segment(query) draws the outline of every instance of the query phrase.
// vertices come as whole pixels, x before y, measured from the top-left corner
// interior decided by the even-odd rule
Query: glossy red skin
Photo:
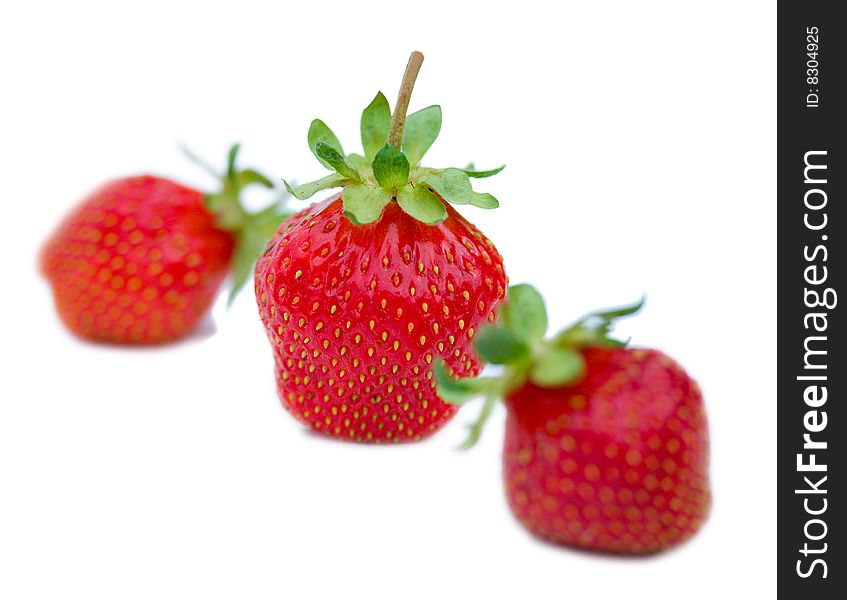
[[[655,552],[682,542],[697,532],[708,515],[711,499],[708,475],[709,452],[707,423],[700,390],[679,365],[658,351],[642,349],[596,349],[584,350],[587,367],[586,378],[577,385],[556,389],[542,389],[530,384],[508,396],[506,403],[508,413],[503,457],[505,489],[509,504],[517,519],[535,535],[556,543],[597,551],[635,554]]]
[[[52,285],[56,307],[63,322],[74,333],[90,340],[124,344],[154,344],[175,340],[191,331],[214,299],[229,269],[234,242],[231,234],[216,227],[213,215],[205,208],[202,193],[168,180],[151,176],[137,176],[110,182],[90,195],[66,217],[44,246],[40,258],[42,271]]]
[[[389,203],[378,222],[356,226],[343,216],[339,194],[287,220],[256,265],[256,292],[260,313],[274,352],[277,386],[282,405],[303,423],[317,431],[343,440],[378,443],[416,441],[431,435],[450,420],[458,409],[442,401],[435,392],[431,369],[434,358],[439,357],[459,376],[477,375],[482,366],[472,347],[472,338],[482,322],[495,319],[494,307],[505,296],[506,280],[501,258],[491,242],[447,204],[448,219],[432,227],[407,216],[395,202]]]

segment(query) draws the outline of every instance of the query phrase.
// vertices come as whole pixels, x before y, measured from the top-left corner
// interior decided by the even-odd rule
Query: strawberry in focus
[[[272,182],[252,169],[239,171],[235,168],[238,145],[230,151],[228,172],[220,178],[224,190],[212,196],[163,178],[146,175],[115,180],[95,191],[67,216],[41,249],[40,268],[51,284],[58,313],[64,324],[75,334],[96,341],[125,344],[155,344],[175,340],[189,333],[212,303],[225,277],[234,269],[233,295],[242,286],[270,234],[285,216],[277,204],[257,213],[249,213],[240,206],[239,196],[243,187],[255,183],[273,188]]]
[[[676,362],[655,349],[630,348],[607,336],[614,319],[634,313],[640,306],[591,314],[553,338],[545,340],[546,316],[542,299],[529,285],[511,287],[502,325],[482,330],[476,344],[484,359],[504,365],[501,377],[454,381],[442,367],[437,370],[440,394],[458,404],[480,394],[487,396],[484,415],[498,396],[504,398],[507,414],[503,459],[503,474],[508,504],[519,521],[534,535],[555,543],[597,551],[631,554],[652,553],[678,544],[694,535],[708,516],[711,500],[708,472],[709,449],[707,420],[699,387]]]
[[[457,169],[428,169],[418,163],[440,130],[441,114],[437,105],[405,117],[405,112],[419,60],[413,55],[393,116],[383,95],[379,94],[362,115],[362,134],[365,156],[344,155],[338,140],[321,121],[314,121],[309,132],[309,145],[319,160],[336,171],[328,177],[290,190],[303,200],[321,189],[342,186],[344,191],[305,210],[285,222],[256,265],[255,282],[260,315],[273,348],[278,392],[283,406],[311,429],[343,440],[378,443],[416,441],[433,434],[453,416],[457,408],[441,400],[435,392],[431,369],[435,360],[444,360],[456,373],[472,376],[482,368],[471,341],[481,324],[495,319],[494,307],[505,296],[506,278],[501,258],[493,244],[446,202],[493,208],[498,202],[490,195],[473,192],[468,178],[492,175],[499,171],[479,172]]]

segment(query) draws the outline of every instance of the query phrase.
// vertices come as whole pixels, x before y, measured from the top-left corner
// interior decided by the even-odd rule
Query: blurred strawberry
[[[214,300],[227,273],[233,272],[231,299],[246,282],[254,262],[278,224],[287,216],[277,203],[255,214],[245,210],[240,201],[242,189],[254,183],[272,189],[272,182],[252,169],[238,170],[235,164],[239,146],[230,149],[227,172],[219,178],[223,189],[210,195],[163,178],[145,175],[111,181],[90,195],[64,219],[42,249],[40,260],[42,272],[51,283],[58,312],[65,325],[78,336],[98,341],[129,344],[153,344],[175,340],[190,332]]]
[[[626,347],[608,335],[614,319],[634,313],[641,305],[591,314],[549,340],[544,338],[547,322],[543,299],[528,285],[510,287],[501,325],[481,331],[476,344],[482,358],[504,366],[501,377],[454,381],[443,367],[436,370],[440,392],[445,399],[462,404],[479,393],[487,397],[482,419],[473,427],[472,443],[497,398],[504,397],[507,415],[503,462],[506,497],[515,516],[535,535],[554,542],[593,550],[623,553],[650,553],[678,544],[696,533],[708,515],[711,499],[708,475],[708,430],[700,388],[676,362],[656,350]]]

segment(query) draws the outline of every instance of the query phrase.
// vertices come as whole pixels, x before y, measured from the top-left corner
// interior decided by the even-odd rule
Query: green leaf
[[[318,142],[315,151],[319,159],[339,174],[349,179],[360,179],[359,173],[349,164],[344,156],[337,150],[329,144],[322,142]]]
[[[362,143],[367,161],[371,162],[376,154],[386,143],[391,115],[389,103],[382,93],[378,92],[374,99],[364,110],[362,114],[360,127]]]
[[[346,186],[343,191],[343,213],[353,223],[359,225],[370,223],[378,219],[391,198],[390,194],[384,190],[365,183],[354,183]]]
[[[560,387],[574,382],[583,376],[585,369],[585,362],[581,353],[571,348],[551,348],[536,359],[529,373],[530,380],[538,386],[548,388]]]
[[[547,314],[543,298],[535,288],[527,284],[519,284],[508,287],[507,301],[502,310],[503,325],[514,333],[517,338],[528,344],[532,344],[544,338],[548,325]]]
[[[463,170],[469,177],[476,178],[485,178],[493,176],[499,173],[504,169],[506,165],[503,165],[499,167],[494,169],[482,171],[473,170],[472,168],[467,168]]]
[[[411,114],[407,116],[404,127],[402,143],[402,149],[411,164],[416,165],[420,163],[421,159],[437,138],[441,128],[442,116],[441,107],[436,104]]]
[[[408,180],[410,168],[409,162],[404,154],[397,148],[386,143],[377,153],[373,162],[373,170],[374,176],[379,183],[381,187],[387,190],[393,190],[405,186]]]
[[[258,184],[268,188],[273,188],[274,184],[271,180],[259,172],[252,169],[245,169],[236,173],[235,178],[238,187],[241,188],[254,184]]]
[[[414,218],[426,224],[432,225],[440,223],[447,217],[447,211],[442,201],[425,187],[417,187],[405,186],[399,192],[397,196],[398,203],[402,210]]]
[[[338,153],[343,154],[343,149],[341,143],[332,131],[324,122],[319,119],[314,119],[311,124],[307,136],[309,147],[312,152],[319,161],[326,167],[330,169],[335,169],[331,165],[325,162],[317,153],[317,147],[318,143],[323,143],[328,145],[337,150]]]
[[[424,184],[448,202],[459,205],[470,204],[483,208],[495,208],[500,205],[497,200],[489,194],[481,194],[473,191],[468,175],[463,170],[454,168],[436,170],[421,179],[420,183]]]
[[[433,371],[439,396],[446,402],[451,404],[460,405],[464,404],[485,392],[494,380],[490,378],[476,378],[454,379],[449,376],[442,361],[439,360],[434,364]]]
[[[316,193],[323,190],[338,187],[345,181],[344,177],[337,173],[333,173],[318,180],[311,182],[302,184],[292,188],[287,181],[283,180],[286,188],[294,197],[300,200],[306,200]]]
[[[495,364],[508,364],[516,362],[529,356],[529,347],[523,342],[509,329],[495,326],[483,328],[477,335],[475,346],[481,358],[487,362]]]

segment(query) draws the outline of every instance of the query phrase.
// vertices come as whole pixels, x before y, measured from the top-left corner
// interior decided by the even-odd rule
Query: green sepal
[[[222,180],[223,178],[220,172],[201,157],[194,153],[188,146],[183,143],[178,144],[179,149],[190,161],[217,180]],[[232,148],[228,151],[232,153]]]
[[[448,217],[446,208],[441,200],[434,194],[424,187],[405,186],[397,193],[397,200],[400,207],[406,213],[419,221],[429,225],[434,225],[442,222]]]
[[[509,328],[494,326],[490,326],[482,329],[477,335],[475,342],[475,348],[482,359],[493,364],[509,364],[524,360],[530,356],[530,347],[521,340]]]
[[[244,228],[238,236],[238,242],[233,253],[232,266],[232,277],[230,289],[227,299],[227,306],[231,306],[240,291],[245,287],[251,276],[255,262],[264,250],[268,238],[263,237],[258,231],[250,228]]]
[[[267,207],[249,215],[249,219],[252,228],[260,234],[265,240],[269,240],[276,232],[282,222],[294,213],[287,208],[287,204],[285,198]]]
[[[230,148],[228,152],[225,179],[230,180],[234,180],[237,172],[236,163],[238,154],[240,150],[240,143],[235,143]]]
[[[242,226],[244,219],[244,212],[242,208],[239,204],[232,189],[227,189],[226,185],[223,190],[217,193],[204,195],[204,203],[206,207],[215,217],[215,224],[220,228],[229,231],[236,231]]]
[[[504,169],[506,165],[501,165],[500,167],[493,169],[481,171],[474,170],[472,164],[467,168],[463,170],[468,177],[475,178],[487,178],[495,175],[499,173]]]
[[[378,92],[375,97],[362,113],[360,125],[362,143],[367,162],[372,161],[377,152],[386,144],[391,115],[391,110],[388,101],[382,92]]]
[[[457,449],[466,450],[474,446],[479,440],[485,424],[489,418],[498,399],[503,392],[501,379],[494,377],[483,377],[459,379],[450,378],[443,364],[440,360],[435,363],[433,370],[438,395],[444,401],[450,404],[461,406],[480,396],[485,396],[484,403],[476,420],[468,426],[469,430],[468,437]]]
[[[204,202],[206,206],[215,216],[216,224],[223,229],[230,231],[237,235],[239,230],[243,227],[249,215],[241,204],[241,193],[243,189],[252,185],[260,185],[271,189],[275,186],[270,179],[254,169],[239,170],[236,164],[241,145],[237,143],[232,145],[228,151],[225,171],[222,175],[183,145],[182,149],[188,158],[215,177],[220,183],[220,190],[214,193],[204,194]]]
[[[475,192],[470,204],[476,207],[484,209],[495,209],[499,207],[499,201],[492,195],[488,193],[477,193]]]
[[[357,170],[348,163],[346,157],[334,147],[324,142],[317,142],[315,150],[316,156],[325,164],[342,176],[348,179],[359,180],[361,177]]]
[[[531,345],[543,339],[546,333],[548,322],[547,314],[543,298],[535,288],[527,284],[509,286],[507,300],[501,311],[504,326],[510,330],[519,339],[526,343]]]
[[[316,193],[323,190],[341,186],[346,179],[341,175],[337,173],[333,173],[318,180],[298,185],[292,188],[288,181],[282,180],[289,193],[299,200],[306,200]]]
[[[247,211],[241,203],[242,190],[252,185],[258,185],[270,189],[274,188],[273,180],[253,169],[238,170],[237,161],[240,148],[240,144],[234,144],[228,151],[226,169],[222,175],[185,148],[182,149],[189,158],[218,179],[221,185],[221,191],[203,196],[206,206],[215,216],[215,221],[217,226],[230,232],[236,241],[232,259],[232,281],[228,298],[228,306],[232,303],[238,293],[250,279],[255,262],[264,250],[267,242],[273,235],[283,221],[292,214],[285,207],[286,195],[260,210],[252,213]]]
[[[646,293],[639,300],[632,304],[610,309],[605,309],[589,314],[586,318],[596,318],[607,322],[611,322],[615,319],[631,316],[639,312],[643,307],[646,301]]]
[[[433,171],[421,179],[420,183],[427,186],[440,196],[450,203],[460,205],[470,203],[470,199],[473,193],[469,178],[461,169],[449,168],[447,169]]]
[[[307,139],[310,150],[321,163],[326,167],[330,169],[335,169],[317,154],[317,143],[323,143],[328,145],[337,150],[338,153],[343,154],[343,148],[339,140],[328,126],[321,119],[314,119],[310,125],[307,136]]]
[[[280,199],[265,208],[253,213],[246,213],[244,223],[236,233],[236,245],[233,256],[232,269],[232,279],[227,303],[230,307],[235,298],[250,280],[255,262],[264,251],[268,242],[274,235],[282,223],[294,213],[286,207],[288,195],[284,194]]]
[[[612,309],[605,309],[587,314],[576,322],[558,334],[553,341],[558,347],[577,347],[590,346],[625,347],[629,342],[612,338],[610,334],[616,320],[630,316],[640,311],[646,300],[646,294],[635,303]]]
[[[386,143],[377,153],[373,162],[373,173],[376,180],[382,188],[389,191],[393,191],[406,185],[409,176],[410,168],[410,163],[402,151],[395,147]]]
[[[547,388],[555,388],[574,383],[584,375],[585,369],[585,361],[580,351],[569,348],[552,348],[540,354],[533,363],[529,372],[529,378],[536,385]]]
[[[370,168],[370,164],[368,160],[363,156],[359,154],[355,153],[351,153],[347,155],[347,160],[359,173],[366,172]]]
[[[246,169],[235,173],[234,176],[238,186],[242,188],[248,185],[257,184],[270,189],[274,188],[274,183],[268,178],[262,174],[252,169]]]
[[[551,339],[544,339],[547,321],[543,298],[533,287],[524,284],[509,287],[506,303],[500,309],[502,325],[483,328],[476,336],[475,345],[481,358],[490,362],[503,365],[499,376],[474,379],[451,380],[440,365],[436,365],[435,376],[438,393],[447,402],[463,405],[477,396],[484,396],[485,400],[478,417],[470,427],[469,437],[460,448],[465,449],[475,444],[498,399],[524,386],[528,381],[537,386],[547,388],[558,388],[576,384],[584,377],[587,367],[581,348],[594,345],[619,347],[626,344],[607,336],[615,319],[632,315],[642,307],[644,298],[632,305],[590,313]]]
[[[433,105],[408,115],[405,122],[401,147],[411,165],[418,165],[422,158],[438,137],[442,123],[442,113],[440,105]]]
[[[477,444],[481,437],[482,432],[499,398],[496,393],[491,393],[485,396],[483,405],[476,420],[468,426],[469,431],[468,436],[464,442],[456,448],[462,451],[470,449]]]
[[[491,387],[492,382],[497,381],[492,378],[476,378],[454,379],[449,376],[442,361],[437,359],[433,367],[433,371],[435,379],[437,392],[441,399],[450,404],[461,405],[487,392]]]
[[[343,192],[343,214],[355,224],[361,225],[378,220],[385,206],[391,201],[391,195],[386,191],[366,183],[352,183],[345,186]]]
[[[499,207],[499,202],[492,195],[478,193],[473,191],[468,175],[462,169],[449,168],[441,170],[433,170],[420,179],[420,183],[428,187],[445,200],[453,204],[461,205],[468,204],[487,209]]]

